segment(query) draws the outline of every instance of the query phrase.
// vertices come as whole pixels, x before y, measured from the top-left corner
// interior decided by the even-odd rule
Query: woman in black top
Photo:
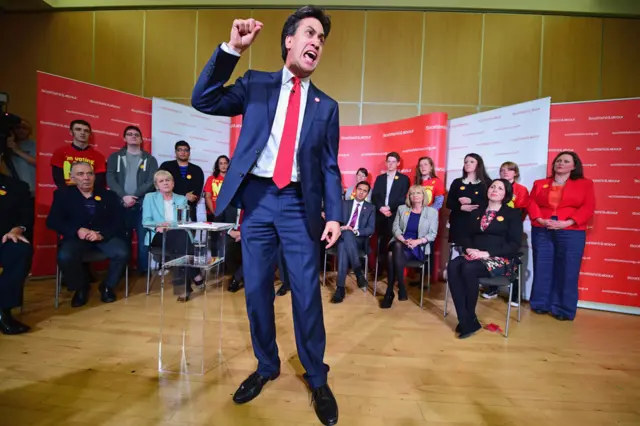
[[[484,163],[482,157],[474,153],[470,153],[465,156],[462,178],[458,178],[453,181],[449,189],[446,203],[446,207],[451,211],[449,219],[449,243],[459,243],[467,228],[467,224],[471,212],[486,204],[487,198],[487,188],[491,181],[485,170]]]
[[[460,242],[464,255],[457,257],[449,263],[447,271],[448,283],[456,309],[459,324],[456,328],[460,338],[467,338],[479,330],[481,326],[475,314],[475,308],[478,296],[478,278],[508,275],[515,272],[511,261],[520,249],[523,229],[521,211],[507,205],[513,198],[512,185],[505,179],[494,179],[487,192],[488,201],[485,207],[479,208],[471,212],[464,236]]]

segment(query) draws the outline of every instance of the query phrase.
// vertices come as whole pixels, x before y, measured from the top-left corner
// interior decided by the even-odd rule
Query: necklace
[[[561,185],[561,186],[565,184],[568,179],[560,180],[559,180],[555,178],[554,177],[554,181],[557,185]]]

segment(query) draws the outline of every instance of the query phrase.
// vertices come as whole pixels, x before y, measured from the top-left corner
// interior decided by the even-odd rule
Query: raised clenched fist
[[[254,19],[236,19],[233,23],[230,35],[230,40],[227,45],[240,54],[249,47],[253,42],[262,28],[263,27],[263,23]]]

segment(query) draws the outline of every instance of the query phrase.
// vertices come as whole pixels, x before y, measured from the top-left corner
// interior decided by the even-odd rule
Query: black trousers
[[[167,230],[165,233],[165,262],[186,255],[193,255],[194,251],[194,247],[187,231],[181,230]],[[156,233],[153,238],[150,245],[155,262],[162,263],[162,233]],[[191,279],[195,278],[201,271],[197,268],[178,268],[177,273],[174,274],[174,285],[180,284],[184,281],[185,273]],[[187,286],[187,291],[190,291],[190,282]],[[177,293],[179,291],[174,288]]]
[[[396,240],[389,245],[388,258],[388,287],[387,292],[393,292],[393,285],[397,280],[400,291],[405,291],[404,276],[404,272],[407,262],[414,258],[403,249],[406,247],[402,242]]]
[[[31,245],[22,242],[15,243],[9,239],[6,243],[0,243],[0,264],[2,267],[2,273],[0,273],[0,309],[11,309],[23,305],[23,293],[24,283],[28,275],[31,264],[33,250]]]
[[[448,283],[456,310],[459,322],[462,327],[470,327],[476,319],[475,308],[477,303],[479,286],[479,278],[490,277],[490,274],[483,263],[478,260],[467,260],[462,255],[450,261],[447,271],[448,277]]]

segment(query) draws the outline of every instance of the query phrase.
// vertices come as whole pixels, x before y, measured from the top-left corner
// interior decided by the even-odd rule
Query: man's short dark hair
[[[387,160],[391,157],[396,159],[399,163],[400,161],[400,155],[396,152],[389,152],[387,155],[385,160]]]
[[[362,181],[357,184],[355,189],[357,190],[359,186],[363,185],[367,187],[368,192],[370,192],[371,188],[371,185],[366,181]]]
[[[134,130],[138,132],[139,133],[141,138],[142,138],[142,133],[138,126],[130,125],[125,128],[123,133],[123,137],[125,137],[127,132],[130,130]]]
[[[320,22],[323,28],[325,39],[328,38],[331,28],[331,21],[329,16],[325,14],[323,9],[313,6],[304,6],[295,11],[293,14],[288,17],[283,27],[281,38],[282,59],[286,62],[288,52],[285,41],[288,36],[293,36],[296,32],[299,26],[300,21],[306,18],[315,18]]]
[[[78,119],[71,121],[69,128],[71,130],[73,130],[73,127],[77,124],[83,125],[88,127],[90,130],[91,132],[91,125],[86,121],[81,119]]]
[[[190,146],[186,141],[182,140],[177,142],[176,143],[174,149],[175,150],[176,150],[180,147],[185,147],[189,149],[190,151]]]

